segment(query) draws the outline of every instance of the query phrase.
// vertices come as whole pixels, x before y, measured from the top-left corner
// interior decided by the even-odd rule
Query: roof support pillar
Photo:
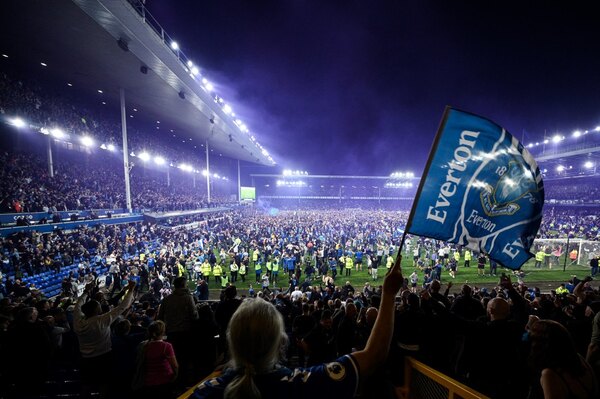
[[[120,88],[120,102],[122,131],[123,151],[123,156],[124,176],[125,180],[126,202],[126,208],[130,214],[132,211],[131,190],[130,187],[130,171],[131,167],[129,163],[129,155],[127,141],[127,121],[126,117],[125,96],[125,92],[123,88]]]

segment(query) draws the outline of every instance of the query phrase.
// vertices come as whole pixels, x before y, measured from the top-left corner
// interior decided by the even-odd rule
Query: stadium
[[[500,28],[508,11],[466,7],[342,4],[331,2],[309,5],[229,0],[215,4],[129,0],[9,0],[0,6],[0,369],[0,398],[265,398],[326,396],[373,398],[596,398],[600,396],[600,300],[598,262],[600,255],[600,122],[595,95],[584,96],[597,82],[595,46],[567,44],[598,33],[589,11],[568,8],[573,36],[561,37],[544,22],[517,22],[511,35]],[[556,51],[590,58],[574,72],[562,62],[548,66]],[[539,45],[540,58],[530,59],[536,29],[555,39],[556,47]],[[497,53],[524,59],[523,64],[488,69]],[[549,8],[544,15],[548,21],[563,22],[563,10]],[[452,21],[472,22],[473,15],[484,21],[459,31]],[[471,63],[451,53],[479,54],[480,61]],[[448,59],[441,71],[430,66],[442,54]],[[528,6],[521,11],[533,17],[539,11]],[[477,114],[446,106],[450,101]]]

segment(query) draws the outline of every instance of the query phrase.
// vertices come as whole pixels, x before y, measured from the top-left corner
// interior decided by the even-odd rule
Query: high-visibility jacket
[[[233,272],[238,272],[239,268],[235,262],[234,262],[230,264],[230,271]]]
[[[346,257],[345,260],[345,266],[347,269],[351,269],[354,265],[354,262],[352,258],[350,257]]]
[[[394,260],[392,256],[388,256],[387,259],[386,268],[389,269],[393,266]]]
[[[470,250],[465,250],[464,256],[465,260],[465,261],[469,261],[472,260],[472,255]]]
[[[221,284],[222,288],[226,288],[229,281],[227,280],[229,280],[227,276],[225,275],[223,276],[222,276],[221,280]]]
[[[259,251],[257,249],[253,251],[252,255],[252,259],[255,263],[258,259],[259,255]]]
[[[214,276],[216,277],[220,277],[222,274],[222,267],[218,264],[216,264],[213,269],[212,271]]]
[[[272,263],[270,260],[266,262],[266,267],[267,271],[272,271]]]
[[[211,267],[210,263],[206,262],[204,262],[201,266],[201,271],[203,275],[203,276],[207,277],[210,275],[211,271]]]
[[[255,265],[255,272],[261,272],[262,267],[260,263],[261,262],[257,262]]]
[[[544,261],[546,255],[544,251],[540,250],[535,255],[535,260],[540,262]]]
[[[241,266],[239,268],[239,274],[242,275],[246,275],[247,269],[245,264],[241,264]]]
[[[279,270],[280,264],[279,266],[279,261],[274,261],[272,264],[272,271],[274,272],[278,272]]]
[[[460,253],[458,250],[454,252],[454,259],[458,262],[460,259]]]
[[[560,287],[556,288],[556,294],[559,295],[563,294],[567,294],[570,292],[565,287],[559,286]]]

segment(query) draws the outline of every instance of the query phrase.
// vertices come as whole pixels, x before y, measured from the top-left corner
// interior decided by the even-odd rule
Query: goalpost
[[[595,256],[600,255],[600,241],[593,241],[576,238],[554,238],[550,239],[535,239],[531,251],[534,254],[540,250],[545,250],[549,249],[552,255],[560,260],[559,265],[563,266],[566,257],[567,265],[572,264],[569,255],[573,250],[577,250],[577,257],[576,264],[584,266],[589,266],[589,261]]]

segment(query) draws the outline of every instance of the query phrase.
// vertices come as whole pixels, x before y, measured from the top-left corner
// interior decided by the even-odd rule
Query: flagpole
[[[407,232],[411,226],[416,209],[416,205],[419,201],[420,196],[425,182],[425,178],[428,174],[434,155],[437,150],[444,126],[445,126],[449,113],[452,108],[450,106],[446,106],[430,151],[427,162],[419,183],[417,190],[405,228],[401,238],[399,249],[399,255],[396,259],[396,263],[401,261],[401,252],[406,238]]]

